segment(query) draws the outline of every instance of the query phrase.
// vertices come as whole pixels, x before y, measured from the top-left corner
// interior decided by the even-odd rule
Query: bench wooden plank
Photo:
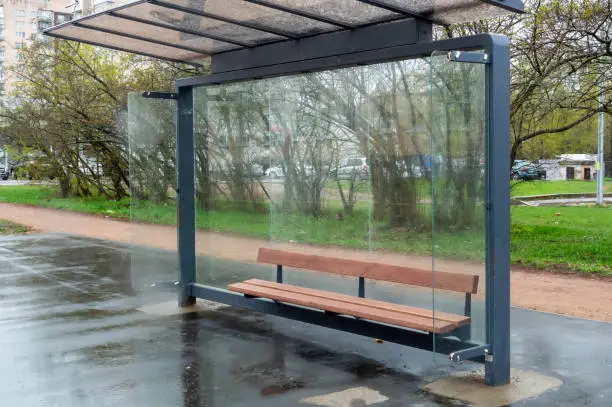
[[[361,277],[375,280],[393,282],[422,287],[434,287],[443,290],[467,293],[477,293],[479,277],[475,275],[458,274],[445,272],[436,272],[432,275],[432,271],[407,267],[370,262],[366,262],[315,255],[291,252],[264,248],[259,248],[257,262],[271,264],[348,276]]]
[[[435,317],[436,323],[439,321],[455,324],[458,326],[466,324],[470,322],[470,317],[440,312],[435,312],[435,315],[431,310],[377,300],[369,298],[362,298],[338,293],[279,283],[256,279],[251,279],[243,282],[249,284],[263,287],[279,289],[300,294],[308,295],[314,297],[327,298],[351,304],[367,305],[372,308],[393,311],[430,319]]]
[[[337,313],[347,315],[423,331],[438,333],[449,333],[459,326],[458,324],[441,321],[436,321],[435,328],[431,318],[427,318],[390,310],[386,310],[375,308],[365,305],[354,303],[349,303],[329,298],[325,298],[322,294],[316,297],[276,288],[264,287],[244,282],[240,283],[235,283],[228,286],[229,290],[256,297],[261,297],[279,301]]]

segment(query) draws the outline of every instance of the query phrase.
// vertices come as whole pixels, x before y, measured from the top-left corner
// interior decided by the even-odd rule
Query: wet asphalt
[[[389,399],[375,406],[463,406],[459,401],[438,399],[419,390],[423,384],[457,371],[475,369],[472,363],[452,365],[444,357],[388,343],[377,344],[371,339],[232,308],[187,315],[154,316],[137,310],[142,306],[176,299],[176,294],[157,290],[151,283],[176,279],[176,257],[173,253],[66,235],[33,235],[0,238],[0,407],[59,406],[65,407],[110,406],[220,406],[304,406],[302,399],[362,386],[376,390]],[[612,406],[612,324],[591,321],[519,309],[512,309],[512,365],[517,368],[536,371],[559,378],[565,383],[560,389],[512,406]],[[200,281],[219,286],[239,278],[272,276],[274,271],[264,267],[206,258],[198,260]],[[307,285],[314,275],[301,275],[294,278]],[[385,291],[378,296],[392,296],[397,294]]]

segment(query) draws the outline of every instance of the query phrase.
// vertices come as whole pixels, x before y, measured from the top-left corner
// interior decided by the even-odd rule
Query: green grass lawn
[[[602,207],[513,207],[512,212],[512,262],[545,269],[558,268],[612,275],[612,212],[612,208]],[[381,249],[426,254],[431,254],[432,244],[430,235],[407,230],[387,228],[382,225],[371,225],[367,203],[357,203],[354,216],[337,219],[335,202],[329,202],[327,215],[315,220],[311,217],[298,214],[289,214],[274,210],[270,213],[248,213],[227,205],[208,212],[199,209],[195,220],[198,228],[274,240],[299,242],[318,245],[331,245],[367,249]],[[176,209],[174,203],[166,205],[155,205],[146,201],[130,204],[130,200],[112,201],[97,199],[57,198],[54,187],[36,186],[0,187],[0,202],[21,203],[145,222],[167,224],[176,224]],[[484,255],[484,230],[480,229],[445,234],[439,233],[434,236],[433,248],[437,256],[448,258],[467,259],[482,259]]]
[[[610,231],[612,227],[612,207],[580,206],[582,207],[512,207],[512,233],[511,250],[513,262],[544,268],[563,268],[573,270],[606,274],[612,274],[612,235]]]
[[[549,194],[572,193],[596,193],[596,182],[592,181],[572,180],[570,181],[513,181],[511,184],[511,196],[518,196],[541,195]],[[606,180],[604,184],[605,193],[612,191],[612,180]]]
[[[18,224],[5,220],[0,220],[0,236],[8,235],[23,234],[28,232],[29,228],[26,226]]]

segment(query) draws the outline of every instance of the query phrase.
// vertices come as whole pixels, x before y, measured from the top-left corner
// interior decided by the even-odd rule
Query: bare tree
[[[490,21],[484,21],[449,27],[443,33],[447,36],[465,35],[492,31],[506,34],[511,38],[512,76],[512,102],[511,111],[512,136],[511,163],[517,157],[523,144],[540,136],[562,133],[589,120],[598,113],[597,98],[601,91],[608,95],[612,92],[612,17],[610,0],[572,0],[568,1],[540,0],[527,0],[526,5],[528,12],[521,16],[510,16]],[[605,112],[610,113],[611,98],[606,97]],[[602,90],[599,86],[600,82],[607,84]]]

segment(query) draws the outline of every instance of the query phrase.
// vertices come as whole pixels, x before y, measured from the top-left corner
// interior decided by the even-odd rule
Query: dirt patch
[[[569,272],[547,272],[518,266],[512,268],[511,281],[511,300],[513,306],[597,320],[612,322],[612,278]],[[9,204],[0,204],[0,208],[3,218],[29,226],[42,233],[68,233],[176,251],[176,227],[170,226],[127,222],[71,212]],[[263,240],[203,231],[198,231],[196,237],[196,250],[198,254],[246,262],[255,262],[258,248],[272,246],[278,248],[316,254],[401,265],[410,265],[417,268],[431,269],[431,257],[383,252],[369,252],[339,248],[319,247],[288,243],[271,243]],[[462,261],[436,260],[436,270],[480,275],[484,285],[483,265],[477,263]]]

